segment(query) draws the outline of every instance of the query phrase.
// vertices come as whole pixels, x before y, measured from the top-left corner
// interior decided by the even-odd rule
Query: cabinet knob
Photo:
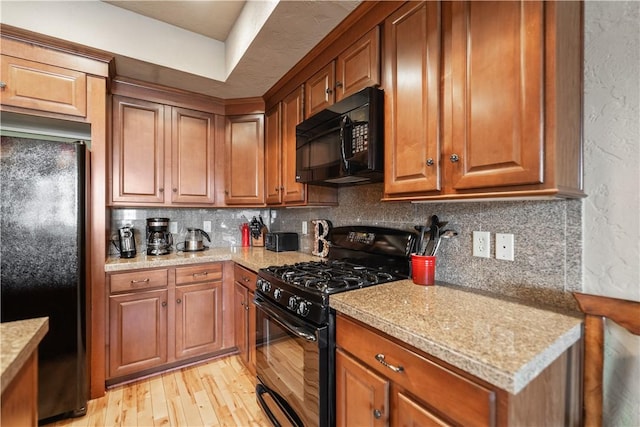
[[[177,193],[178,189],[177,191],[177,188],[173,188],[172,191],[175,193]]]
[[[0,89],[4,89],[7,86],[5,82],[4,81],[0,81]]]
[[[239,303],[243,306],[246,304],[244,303],[246,302],[242,301]]]
[[[164,191],[164,188],[160,188],[157,190],[161,193],[165,192]]]
[[[161,304],[162,307],[166,307],[167,306],[167,302],[165,301],[164,300]]]
[[[177,299],[176,303],[177,302],[179,304],[183,301],[181,299]]]
[[[343,87],[343,83],[340,81],[336,81],[336,87],[339,88]]]
[[[282,185],[280,188],[280,191],[283,191],[284,189],[284,188]]]
[[[229,195],[229,191],[227,190],[224,191],[225,195]]]
[[[249,309],[249,305],[247,304],[245,304],[245,310],[248,311]]]
[[[456,154],[452,154],[450,157],[450,161],[453,163],[458,162],[459,160],[459,156]]]
[[[275,187],[275,191],[277,192],[280,191],[279,187]]]
[[[380,410],[376,409],[374,409],[373,414],[374,418],[379,419],[381,418],[382,414]]]
[[[327,88],[325,92],[327,93],[325,94],[330,94],[332,93],[332,89],[331,88]]]
[[[426,165],[429,166],[433,166],[434,164],[434,160],[432,158],[428,158],[426,162]]]

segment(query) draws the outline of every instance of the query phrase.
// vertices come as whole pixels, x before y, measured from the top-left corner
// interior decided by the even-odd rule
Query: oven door
[[[256,294],[256,368],[258,380],[256,391],[258,401],[263,410],[275,426],[331,426],[330,406],[333,399],[333,383],[329,374],[329,326],[317,327],[275,306],[258,294]]]

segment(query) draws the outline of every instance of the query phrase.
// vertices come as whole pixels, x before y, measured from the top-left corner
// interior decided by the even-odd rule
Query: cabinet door
[[[87,91],[86,74],[81,72],[4,55],[1,55],[1,72],[3,87],[0,91],[0,104],[82,117],[86,116],[87,106],[86,95]]]
[[[266,203],[272,205],[282,203],[282,196],[284,188],[282,182],[282,171],[281,160],[282,156],[281,147],[281,104],[279,103],[265,114],[265,185]]]
[[[284,187],[283,200],[284,204],[300,202],[304,202],[306,197],[304,184],[296,182],[296,126],[302,121],[303,113],[303,104],[302,87],[300,87],[285,98],[282,102],[282,178]]]
[[[389,381],[366,367],[338,348],[336,354],[336,426],[387,426],[389,419]]]
[[[380,30],[377,25],[376,27],[338,56],[336,63],[335,92],[335,102],[339,101],[350,95],[370,86],[375,86],[380,84]],[[332,88],[335,86],[328,86]]]
[[[393,412],[393,416],[394,420],[393,425],[401,427],[443,427],[452,425],[444,421],[404,393],[398,392],[395,396]]]
[[[447,30],[450,46],[445,54],[449,61],[445,68],[450,80],[445,86],[444,100],[448,103],[446,110],[451,112],[451,123],[444,125],[450,129],[450,144],[445,153],[445,160],[451,167],[451,187],[456,190],[500,186],[542,183],[543,174],[543,100],[544,80],[543,57],[545,50],[544,40],[543,3],[535,1],[499,1],[473,2],[446,2],[444,20],[452,27]]]
[[[173,107],[171,123],[172,134],[171,143],[171,203],[214,203],[215,199],[214,184],[214,151],[215,147],[214,126],[214,115],[209,113]]]
[[[440,134],[439,127],[441,111],[440,106],[440,15],[438,2],[410,2],[391,15],[385,22],[385,172],[385,195],[432,191],[440,189],[441,174],[440,161]]]
[[[109,377],[115,377],[132,373],[167,363],[167,304],[168,290],[156,290],[109,296],[109,339]]]
[[[334,104],[335,100],[334,88],[335,86],[335,62],[333,61],[326,66],[306,81],[304,90],[306,99],[305,102],[306,107],[305,114],[306,118],[310,117],[316,113],[325,109]]]
[[[176,358],[183,358],[200,355],[216,351],[223,347],[222,325],[223,314],[222,307],[222,282],[212,282],[190,285],[177,286],[175,294],[176,301],[175,326]]]
[[[235,339],[236,346],[238,349],[241,360],[246,364],[249,362],[249,355],[248,351],[249,347],[248,326],[248,290],[244,286],[237,282],[234,282],[234,311]]]
[[[118,96],[114,96],[113,103],[112,191],[113,202],[151,203],[164,203],[164,184],[165,180],[164,169],[164,147],[165,131],[164,106],[160,104]]]
[[[260,114],[228,117],[226,121],[226,164],[227,170],[225,188],[225,200],[227,204],[241,204],[260,205],[264,204],[264,117]]]

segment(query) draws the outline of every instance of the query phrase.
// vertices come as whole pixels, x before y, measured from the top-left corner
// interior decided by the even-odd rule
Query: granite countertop
[[[248,268],[257,272],[259,269],[274,265],[283,265],[312,260],[318,261],[323,259],[312,255],[294,251],[280,252],[269,251],[262,247],[230,247],[226,248],[210,248],[204,251],[194,252],[174,252],[170,254],[157,256],[142,254],[130,259],[115,257],[108,258],[105,264],[105,272],[112,272],[128,270],[164,267],[221,261],[233,261],[241,264]]]
[[[37,348],[42,339],[48,331],[48,317],[40,317],[31,319],[0,323],[0,366],[1,376],[0,381],[2,394],[29,358]]]
[[[409,279],[332,295],[329,303],[336,311],[346,314],[467,372],[515,395],[581,337],[582,316],[578,313],[563,313],[535,307],[440,282],[433,286],[417,286]]]
[[[470,289],[438,282],[435,286],[417,286],[410,279],[331,295],[330,302],[332,308],[367,324],[515,395],[581,337],[582,316],[578,313],[565,313],[534,307]],[[270,266],[323,259],[312,255],[296,252],[274,252],[261,248],[232,247],[228,248],[212,248],[205,251],[188,253],[179,252],[161,256],[148,256],[143,253],[132,259],[108,258],[104,271],[110,272],[221,261],[234,261],[254,271]]]

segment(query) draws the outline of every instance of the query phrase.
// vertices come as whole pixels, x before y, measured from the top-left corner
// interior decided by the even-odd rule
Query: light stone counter
[[[330,304],[336,311],[346,314],[515,395],[581,337],[582,317],[577,313],[564,314],[534,307],[442,283],[432,286],[416,286],[410,279],[331,295]]]
[[[0,368],[1,376],[0,380],[1,388],[3,394],[5,390],[25,363],[36,350],[40,342],[48,330],[48,317],[40,317],[31,319],[0,323]]]
[[[312,260],[318,261],[323,259],[312,255],[294,251],[280,252],[269,251],[261,247],[233,247],[229,248],[210,248],[204,251],[196,252],[175,252],[167,255],[155,256],[140,254],[135,258],[127,259],[112,257],[105,262],[105,271],[109,272],[183,265],[221,261],[234,261],[254,271],[273,265],[281,265]]]

